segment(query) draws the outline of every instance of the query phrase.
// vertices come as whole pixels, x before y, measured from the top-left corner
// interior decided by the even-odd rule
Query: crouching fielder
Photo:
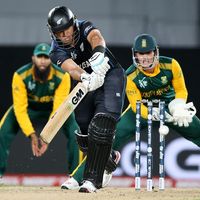
[[[135,132],[135,126],[133,123],[135,122],[136,102],[137,100],[146,99],[152,100],[153,99],[159,99],[166,102],[167,107],[166,110],[166,125],[171,128],[177,131],[180,135],[196,144],[196,145],[200,146],[200,121],[196,115],[196,110],[192,102],[187,103],[188,92],[187,91],[183,74],[179,63],[173,58],[163,56],[159,56],[159,50],[155,38],[148,34],[141,34],[136,37],[132,48],[133,56],[133,63],[127,70],[127,83],[126,92],[130,105],[124,113],[119,123],[118,122],[114,146],[113,149],[118,149],[131,138]],[[146,127],[147,111],[147,107],[142,104],[141,111],[142,117],[141,128]],[[153,118],[155,121],[159,120],[159,110],[155,106],[153,109]]]

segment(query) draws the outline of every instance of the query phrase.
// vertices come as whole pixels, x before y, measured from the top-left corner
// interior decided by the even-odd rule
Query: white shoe
[[[79,189],[79,183],[72,177],[68,178],[61,186],[61,190],[62,189],[74,190]]]
[[[87,181],[83,181],[85,182],[80,186],[79,192],[87,193],[91,193],[96,192],[97,189],[92,182],[85,180]]]

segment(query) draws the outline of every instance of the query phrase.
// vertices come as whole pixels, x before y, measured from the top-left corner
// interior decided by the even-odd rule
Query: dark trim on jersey
[[[123,67],[121,65],[117,60],[110,50],[107,48],[106,47],[105,57],[106,55],[109,59],[109,63],[110,63],[115,67]]]

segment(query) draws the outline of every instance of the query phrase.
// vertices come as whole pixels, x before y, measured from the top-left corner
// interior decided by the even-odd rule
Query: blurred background
[[[86,19],[92,21],[101,31],[109,47],[125,69],[130,66],[132,62],[131,49],[134,37],[138,34],[145,33],[151,34],[156,38],[159,45],[161,55],[172,57],[178,60],[183,70],[189,94],[189,101],[193,101],[198,111],[196,116],[199,116],[200,105],[199,100],[200,96],[198,87],[200,70],[199,62],[200,50],[200,1],[196,0],[131,0],[86,0],[82,1],[78,0],[44,0],[40,1],[22,0],[1,0],[0,5],[0,87],[1,94],[0,103],[0,118],[12,103],[11,88],[12,75],[15,70],[25,64],[31,61],[33,48],[37,43],[44,42],[50,43],[50,37],[46,26],[47,22],[47,15],[50,9],[58,5],[68,6],[79,19]],[[67,174],[66,168],[67,164],[66,155],[66,148],[67,142],[62,134],[58,134],[50,146],[49,151],[41,158],[34,158],[31,153],[30,142],[20,131],[12,145],[6,174],[8,178],[7,181],[14,184],[48,184],[58,185],[63,177]],[[200,186],[200,150],[196,146],[180,137],[176,132],[171,131],[169,135],[166,139],[166,174],[169,179],[168,186]],[[122,150],[122,159],[119,167],[115,173],[115,177],[111,184],[118,186],[131,186],[133,182],[134,170],[134,140],[131,140]],[[155,177],[158,176],[158,162],[155,156],[154,173]],[[41,180],[35,179],[36,175],[44,175],[50,177],[49,182],[42,176]],[[43,127],[45,122],[40,122],[36,121],[35,123],[39,130]],[[142,176],[146,173],[144,164],[142,170]],[[159,152],[155,143],[155,155]],[[26,180],[18,177],[27,177],[31,178]],[[120,181],[122,176],[125,181]]]

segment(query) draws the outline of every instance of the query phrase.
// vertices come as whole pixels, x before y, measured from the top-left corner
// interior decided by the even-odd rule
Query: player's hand
[[[178,125],[180,127],[185,126],[183,127],[188,127],[189,125],[192,121],[193,116],[196,114],[196,109],[193,104],[192,102],[186,104],[183,99],[174,99],[174,100],[170,102],[168,106],[169,108],[170,113],[171,113],[174,119],[174,125]]]
[[[46,152],[48,148],[48,144],[46,143],[40,138],[39,140],[40,144],[40,154],[42,155]]]
[[[105,76],[104,75],[100,75],[93,72],[90,74],[85,73],[81,74],[81,79],[83,83],[88,90],[90,92],[95,90],[99,88],[104,84],[104,80]]]
[[[94,53],[92,57],[89,60],[92,70],[97,74],[102,75],[106,76],[105,75],[110,68],[110,65],[108,64],[109,58],[107,57],[104,58],[104,53],[99,52],[95,52],[97,53]]]
[[[153,121],[160,121],[160,109],[156,107],[153,107],[152,113],[152,117]],[[174,120],[172,116],[173,115],[171,115],[167,112],[165,110],[165,122],[173,122]]]
[[[31,144],[32,150],[33,155],[37,157],[41,156],[41,154],[39,148],[39,144],[37,135],[34,133],[33,132],[30,136],[31,140]]]

